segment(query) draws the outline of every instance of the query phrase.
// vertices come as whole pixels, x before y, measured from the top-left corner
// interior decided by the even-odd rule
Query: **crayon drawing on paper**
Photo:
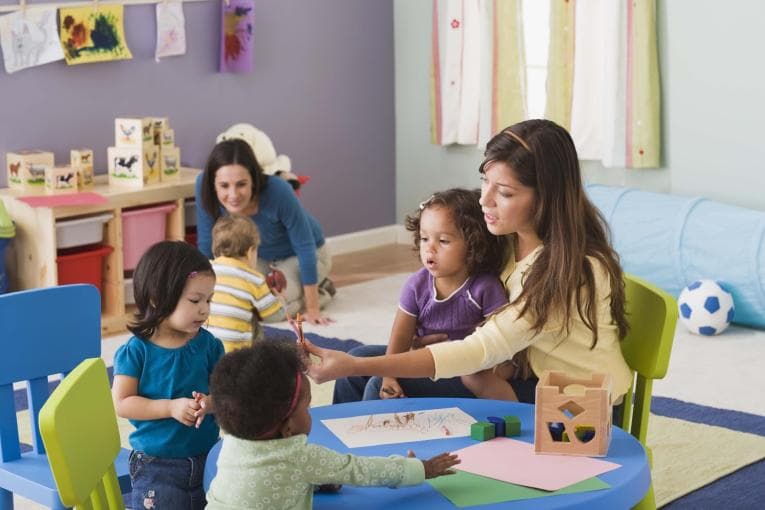
[[[63,59],[64,56],[59,43],[56,20],[56,8],[28,8],[25,13],[16,12],[0,17],[0,40],[6,72],[11,73],[27,68]]]
[[[411,411],[396,413],[377,414],[334,419],[322,420],[323,424],[349,448],[437,439],[442,439],[448,437],[462,437],[470,435],[470,424],[477,422],[474,418],[457,407],[419,411]]]

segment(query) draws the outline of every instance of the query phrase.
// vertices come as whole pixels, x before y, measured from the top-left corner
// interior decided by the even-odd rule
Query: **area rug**
[[[657,504],[671,510],[690,508],[753,508],[759,506],[765,497],[765,421],[757,406],[754,413],[721,408],[726,396],[713,393],[707,387],[696,393],[690,390],[697,376],[687,363],[697,363],[696,359],[685,362],[686,351],[682,350],[679,357],[674,351],[669,372],[679,374],[672,380],[680,390],[674,395],[671,387],[665,385],[659,396],[654,397],[649,425],[648,442],[653,451],[654,463],[652,471]],[[369,344],[386,344],[397,306],[399,291],[408,275],[401,274],[338,289],[338,294],[325,313],[336,321],[328,326],[305,325],[305,330],[312,341],[325,346],[345,350],[358,342]],[[737,373],[746,375],[748,379],[738,383],[751,393],[765,386],[765,375],[745,367]],[[331,404],[333,382],[320,385],[312,384],[314,406]],[[733,358],[746,357],[736,350],[740,344],[720,337],[711,351],[720,356],[727,344]],[[102,356],[111,365],[114,350],[125,340],[127,336],[105,339]],[[290,336],[290,330],[286,322],[268,325],[267,335]],[[751,332],[741,329],[742,346],[751,347],[753,334],[765,345],[765,332]],[[18,412],[22,433],[22,440],[28,442],[29,435],[28,416],[25,410]],[[119,420],[123,446],[128,447],[127,438],[132,428],[126,420]],[[736,409],[748,409],[744,398]],[[691,346],[696,340],[692,338],[683,340]],[[729,380],[733,377],[715,375],[718,379]],[[756,364],[756,356],[749,362]],[[718,358],[718,370],[722,364]]]

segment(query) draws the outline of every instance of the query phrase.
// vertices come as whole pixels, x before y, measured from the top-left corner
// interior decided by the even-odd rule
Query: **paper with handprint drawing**
[[[123,4],[101,5],[95,6],[90,5],[79,7],[63,7],[59,9],[60,31],[61,44],[63,48],[67,64],[71,65],[83,63],[99,62],[115,60],[131,59],[132,55],[125,40],[123,24]]]
[[[56,22],[56,8],[29,8],[24,12],[19,11],[0,17],[0,40],[6,72],[13,73],[19,70],[63,59],[64,57],[59,41]]]
[[[185,20],[182,2],[178,1],[176,2],[163,2],[157,3],[156,8],[157,37],[155,55],[155,60],[159,61],[160,58],[186,54],[186,48]]]

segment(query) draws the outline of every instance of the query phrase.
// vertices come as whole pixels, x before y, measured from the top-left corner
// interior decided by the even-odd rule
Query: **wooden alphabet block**
[[[491,439],[495,437],[495,427],[493,423],[487,422],[476,422],[471,425],[471,438],[475,440],[482,441]]]
[[[151,117],[144,117],[140,118],[115,118],[115,145],[119,148],[134,148],[141,149],[146,145],[150,146],[154,145],[153,125]]]
[[[592,374],[590,378],[576,378],[559,371],[545,371],[540,378],[536,388],[535,423],[535,452],[542,453],[595,456],[606,456],[610,445],[612,421],[611,392],[612,382],[611,376],[606,374]]]
[[[163,147],[161,151],[160,178],[162,182],[179,180],[180,176],[180,149],[174,146],[169,148]]]
[[[45,188],[45,181],[46,169],[54,166],[54,155],[52,152],[32,149],[9,152],[6,154],[7,164],[7,179],[9,187],[27,192],[42,192]]]
[[[75,167],[77,171],[77,184],[79,190],[88,190],[93,188],[95,184],[95,179],[93,167],[92,165],[82,165]]]
[[[77,169],[69,165],[46,167],[45,174],[45,189],[47,193],[53,194],[77,192]]]
[[[159,152],[156,145],[145,145],[141,148],[123,147],[109,147],[107,151],[108,166],[109,172],[108,177],[110,186],[142,187],[147,184],[158,182],[159,176]]]
[[[72,149],[70,152],[70,164],[72,167],[89,166],[93,167],[93,150],[85,148],[79,149]]]

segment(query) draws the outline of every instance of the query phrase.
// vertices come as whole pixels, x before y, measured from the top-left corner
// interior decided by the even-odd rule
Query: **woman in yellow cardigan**
[[[498,365],[524,350],[533,375],[529,380],[510,380],[521,401],[533,401],[533,385],[544,370],[562,370],[573,376],[585,377],[594,372],[611,374],[613,378],[613,398],[617,403],[630,387],[631,373],[622,355],[619,343],[627,331],[624,285],[617,254],[610,245],[605,221],[585,195],[575,146],[567,131],[549,120],[528,120],[506,128],[488,142],[483,163],[479,167],[482,182],[480,202],[489,231],[507,239],[507,263],[501,276],[511,303],[492,315],[485,324],[463,340],[435,343],[424,348],[399,354],[361,358],[307,344],[307,349],[321,359],[309,367],[308,374],[318,382],[354,375],[445,378],[469,374]]]

